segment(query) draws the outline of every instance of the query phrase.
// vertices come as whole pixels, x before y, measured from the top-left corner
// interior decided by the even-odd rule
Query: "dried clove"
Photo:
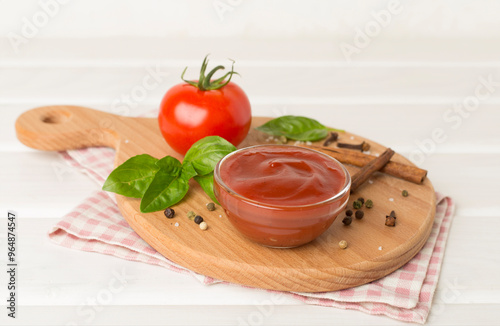
[[[338,133],[336,132],[330,132],[330,134],[328,138],[324,141],[323,146],[327,146],[336,141],[337,141],[338,137]]]
[[[396,218],[395,211],[391,211],[390,215],[386,216],[386,220],[385,225],[387,226],[394,227],[396,224]]]
[[[356,150],[360,150],[361,152],[368,151],[370,148],[370,144],[364,141],[360,144],[355,144],[341,143],[337,143],[337,146],[340,148],[352,149]]]

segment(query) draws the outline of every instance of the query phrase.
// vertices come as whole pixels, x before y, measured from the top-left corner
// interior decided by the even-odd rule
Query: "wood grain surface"
[[[418,185],[382,174],[376,174],[353,194],[349,206],[353,199],[361,196],[374,202],[372,210],[364,209],[365,217],[361,220],[356,220],[348,227],[342,225],[340,216],[322,236],[309,244],[293,249],[274,249],[263,247],[247,240],[236,231],[228,221],[222,208],[209,212],[204,205],[210,200],[196,183],[192,182],[188,195],[175,208],[177,216],[173,219],[166,219],[162,212],[144,214],[139,212],[139,200],[117,195],[118,206],[130,226],[149,244],[170,260],[204,275],[236,283],[269,289],[305,292],[316,292],[338,290],[366,283],[385,276],[406,263],[421,249],[430,233],[435,213],[435,197],[433,187],[429,179]],[[171,150],[161,136],[155,119],[123,117],[76,106],[48,106],[27,111],[19,117],[16,123],[17,136],[25,145],[42,150],[63,150],[94,146],[108,146],[117,149],[115,165],[119,165],[133,155],[147,153],[158,158],[169,155],[182,159],[180,155]],[[372,154],[381,153],[384,147],[370,140],[347,132],[340,135],[341,141],[357,143],[363,140],[370,142]],[[265,143],[269,137],[253,129],[240,147]],[[210,227],[207,231],[203,231],[185,216],[190,209],[204,217]],[[392,228],[384,226],[385,216],[395,209],[397,216],[397,226]],[[254,117],[253,123],[254,128],[270,118]],[[342,251],[337,244],[341,240],[348,241],[348,248]],[[396,154],[393,161],[411,164],[405,158]],[[400,195],[403,189],[409,190],[410,196],[405,198]],[[352,175],[358,168],[347,166]]]

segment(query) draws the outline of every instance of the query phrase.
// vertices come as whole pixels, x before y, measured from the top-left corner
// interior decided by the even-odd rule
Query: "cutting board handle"
[[[20,115],[17,120],[15,126],[18,139],[24,144],[32,148],[41,150],[58,151],[97,146],[104,146],[117,148],[121,137],[116,127],[121,124],[123,120],[128,118],[83,107],[75,106],[58,105],[41,107],[30,110]]]

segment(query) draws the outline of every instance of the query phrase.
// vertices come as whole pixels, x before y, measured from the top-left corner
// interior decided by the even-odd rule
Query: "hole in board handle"
[[[66,122],[70,118],[71,114],[69,112],[63,111],[53,111],[43,115],[41,119],[43,123],[52,124],[58,124]]]

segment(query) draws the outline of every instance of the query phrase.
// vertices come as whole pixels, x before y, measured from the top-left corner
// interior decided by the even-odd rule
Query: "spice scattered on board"
[[[396,216],[395,211],[391,211],[390,215],[387,215],[386,218],[385,225],[390,227],[394,227],[396,224]]]
[[[171,208],[167,208],[166,210],[165,208],[164,214],[166,217],[170,219],[174,217],[175,215],[175,211]]]
[[[360,209],[363,205],[360,201],[357,200],[353,202],[353,208],[356,209]]]
[[[196,215],[193,211],[189,211],[187,214],[187,217],[191,220],[195,220],[193,219],[197,216]]]
[[[355,214],[356,219],[362,219],[364,216],[364,212],[361,210],[357,210]]]
[[[212,202],[208,203],[207,202],[206,206],[209,211],[214,211],[216,208],[214,203]]]
[[[404,197],[408,197],[409,195],[408,191],[407,190],[403,190],[402,192],[402,196]]]
[[[342,239],[339,243],[339,247],[342,249],[346,249],[348,245],[347,241],[343,240]]]
[[[194,219],[194,222],[197,224],[199,224],[203,222],[203,218],[201,216],[197,215]]]
[[[205,222],[201,222],[199,225],[200,229],[203,230],[207,230],[208,226],[209,225]]]
[[[323,146],[327,146],[336,141],[337,141],[338,137],[338,133],[336,132],[330,132],[330,134],[328,138],[324,141]]]
[[[288,141],[287,137],[283,135],[282,135],[278,138],[278,142],[276,143],[281,144],[286,144]]]
[[[368,151],[370,148],[371,147],[369,143],[363,141],[361,144],[354,144],[342,143],[338,142],[337,145],[339,148],[343,148],[363,151]]]
[[[365,205],[365,207],[369,209],[373,207],[373,201],[371,199],[367,199]]]
[[[351,216],[347,216],[343,218],[342,223],[347,226],[351,224],[352,222],[352,218]]]

